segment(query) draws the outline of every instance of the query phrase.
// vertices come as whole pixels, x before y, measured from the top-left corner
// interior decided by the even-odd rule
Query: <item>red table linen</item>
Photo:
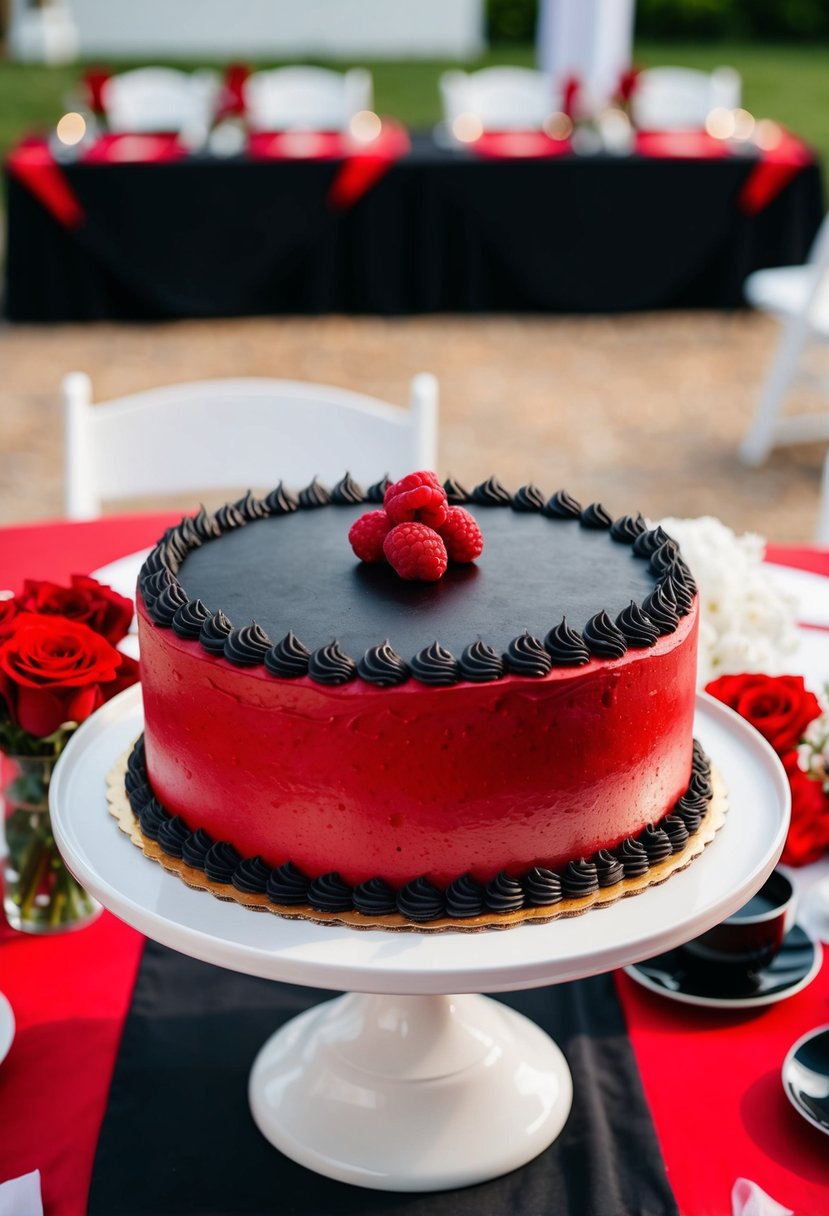
[[[130,1003],[144,938],[105,911],[92,926],[70,933],[40,938],[14,932],[0,919],[0,988],[12,1003],[18,1031],[8,1057],[0,1068],[0,1181],[40,1168],[46,1216],[80,1216],[85,1210],[96,1144],[123,1025]],[[71,573],[84,573],[150,544],[180,515],[168,513],[81,523],[26,525],[0,530],[0,589],[20,590],[25,577],[67,582]]]
[[[328,198],[329,205],[338,210],[347,210],[368,192],[385,174],[389,169],[409,151],[410,141],[406,130],[401,124],[384,118],[378,137],[362,145],[351,144],[349,153],[343,162],[329,191]]]
[[[731,1187],[738,1177],[748,1177],[797,1216],[825,1216],[829,1211],[829,1165],[826,1137],[803,1120],[788,1102],[779,1079],[783,1060],[794,1041],[811,1029],[829,1022],[829,965],[825,960],[819,976],[805,990],[785,1001],[767,1007],[730,1013],[680,1005],[644,990],[622,972],[616,973],[617,989],[670,1181],[682,1216],[727,1216]]]
[[[789,132],[781,131],[780,140],[774,147],[756,151],[756,158],[737,197],[737,206],[745,215],[755,215],[767,207],[800,170],[813,162],[815,156],[804,143]],[[638,154],[646,157],[717,159],[732,155],[728,142],[713,137],[703,130],[689,131],[637,131],[635,139],[635,149]]]
[[[343,158],[346,154],[346,138],[341,132],[292,130],[288,131],[266,132],[259,131],[249,133],[247,147],[248,155],[257,160],[322,160]]]
[[[531,159],[555,157],[573,151],[570,139],[553,139],[541,130],[517,131],[486,131],[470,145],[477,154],[489,159]]]
[[[790,547],[775,545],[766,545],[765,558],[769,562],[800,569],[813,573],[829,577],[829,550],[803,546],[795,547]]]
[[[176,133],[123,132],[125,133],[107,133],[99,137],[84,154],[82,158],[85,163],[97,164],[152,163],[165,163],[181,159],[188,154],[188,150],[180,141]]]
[[[780,1069],[790,1045],[804,1033],[829,1021],[829,963],[825,958],[820,974],[810,986],[787,1001],[755,1011],[720,1012],[677,1005],[641,989],[623,973],[617,974],[617,987],[671,1182],[683,1216],[721,1216],[729,1211],[730,1186],[738,1176],[746,1176],[798,1216],[825,1216],[829,1209],[829,1162],[824,1135],[808,1125],[791,1107],[780,1085]],[[810,548],[767,545],[767,561],[829,576],[829,552]]]
[[[33,137],[24,141],[9,154],[6,164],[8,171],[28,189],[63,227],[73,229],[79,228],[86,218],[84,210],[60,164],[54,158],[46,140]],[[102,135],[81,156],[84,163],[162,163],[177,160],[187,155],[187,150],[179,141],[175,134],[120,133]]]
[[[649,131],[640,130],[636,132],[634,146],[636,153],[645,157],[665,158],[718,159],[729,155],[729,150],[725,141],[716,139],[703,130]]]
[[[738,196],[738,206],[746,215],[755,215],[770,204],[801,169],[812,163],[814,156],[810,149],[792,134],[782,131],[779,143],[763,152]]]
[[[0,927],[0,987],[13,1007],[18,1030],[8,1057],[0,1068],[0,1182],[38,1168],[41,1172],[45,1216],[80,1216],[85,1212],[96,1144],[123,1026],[129,1006],[144,939],[106,911],[93,926],[60,936],[35,938]]]
[[[363,144],[343,132],[306,131],[254,132],[248,138],[248,154],[255,159],[278,160],[337,160],[341,162],[328,192],[327,201],[334,209],[345,210],[352,206],[377,183],[393,164],[408,152],[410,145],[408,134],[402,124],[384,118],[377,137]]]
[[[790,1044],[806,1030],[829,1021],[829,963],[810,987],[788,1001],[751,1012],[722,1013],[680,1006],[644,991],[620,972],[616,984],[671,1183],[683,1216],[727,1216],[731,1186],[738,1176],[749,1177],[799,1216],[825,1216],[829,1209],[829,1167],[825,1139],[790,1108],[779,1082],[780,1065]],[[0,1071],[0,1182],[38,1167],[42,1171],[46,1216],[79,1216],[85,1209],[94,1152],[120,1036],[132,994],[143,938],[105,912],[93,927],[43,940],[4,930],[0,936],[0,986],[14,1006],[18,1034]],[[0,530],[0,586],[18,590],[26,576],[62,581],[153,543],[178,514],[163,514],[22,526]],[[771,560],[829,573],[829,554],[775,547],[768,551]]]
[[[61,169],[52,156],[45,140],[30,140],[21,144],[10,153],[6,163],[8,172],[22,183],[63,227],[70,229],[78,228],[85,219],[84,210]]]

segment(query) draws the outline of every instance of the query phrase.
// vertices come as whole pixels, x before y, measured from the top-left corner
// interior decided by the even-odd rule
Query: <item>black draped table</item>
[[[438,148],[430,137],[415,136],[407,153],[393,160],[363,188],[339,198],[343,161],[190,156],[158,163],[73,163],[53,168],[64,206],[50,209],[22,177],[8,168],[7,314],[12,320],[37,322],[335,312],[384,314],[505,311],[591,312],[674,307],[732,307],[740,304],[742,281],[757,268],[803,261],[822,214],[820,168],[810,155],[746,206],[759,163],[753,156],[574,156],[498,159]]]

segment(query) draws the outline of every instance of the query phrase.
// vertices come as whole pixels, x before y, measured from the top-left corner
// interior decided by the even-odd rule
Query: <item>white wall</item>
[[[129,57],[292,58],[306,56],[342,58],[447,57],[464,59],[478,55],[484,46],[483,0],[68,0],[77,28],[80,55],[84,57]]]

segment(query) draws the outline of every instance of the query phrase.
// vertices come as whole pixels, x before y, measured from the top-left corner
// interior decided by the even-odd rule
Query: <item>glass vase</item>
[[[4,911],[10,927],[20,931],[36,934],[64,932],[87,925],[100,914],[101,906],[77,882],[67,868],[54,842],[48,803],[49,787],[57,757],[13,756],[3,757],[3,798],[5,806]]]

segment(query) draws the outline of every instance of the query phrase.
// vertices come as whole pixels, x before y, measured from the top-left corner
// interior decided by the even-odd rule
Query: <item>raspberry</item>
[[[474,561],[481,554],[484,544],[483,536],[475,518],[464,508],[457,506],[448,507],[446,522],[437,530],[446,545],[448,557],[453,561],[466,563]]]
[[[383,550],[388,561],[399,576],[405,580],[437,581],[445,572],[448,559],[444,542],[436,532],[425,524],[416,522],[403,522],[392,528],[388,533],[383,544]]]
[[[446,519],[447,496],[436,474],[428,471],[420,471],[408,475],[399,481],[389,486],[384,494],[384,506],[391,520],[395,523],[414,521],[423,523],[433,528],[439,528]]]
[[[365,562],[375,563],[384,561],[383,543],[387,534],[393,526],[384,509],[363,513],[353,524],[349,531],[348,538],[355,555]]]

